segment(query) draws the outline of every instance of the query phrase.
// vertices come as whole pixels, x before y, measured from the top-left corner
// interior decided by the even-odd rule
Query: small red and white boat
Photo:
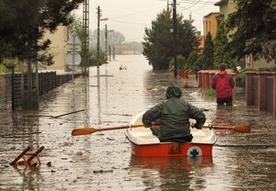
[[[152,134],[150,128],[141,127],[137,128],[130,127],[134,125],[142,124],[142,118],[143,112],[137,115],[133,118],[129,124],[130,128],[125,131],[126,138],[127,137],[131,144],[132,155],[139,157],[179,157],[177,156],[186,157],[196,157],[200,156],[204,157],[208,157],[212,156],[212,148],[216,141],[217,141],[217,137],[213,129],[205,128],[199,129],[201,130],[195,128],[191,128],[191,133],[193,136],[192,142],[160,142],[158,138]]]

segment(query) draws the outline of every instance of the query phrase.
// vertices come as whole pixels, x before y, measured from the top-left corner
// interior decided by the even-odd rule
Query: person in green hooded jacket
[[[145,127],[151,128],[153,134],[157,136],[161,142],[171,141],[172,142],[191,142],[193,137],[190,132],[190,119],[194,119],[196,121],[193,127],[200,129],[204,124],[206,120],[205,114],[200,109],[185,101],[180,99],[182,95],[182,92],[179,87],[175,86],[176,85],[172,85],[167,88],[166,95],[166,101],[160,103],[154,106],[143,114],[142,121]],[[157,123],[161,126],[158,128],[153,127],[153,123]]]

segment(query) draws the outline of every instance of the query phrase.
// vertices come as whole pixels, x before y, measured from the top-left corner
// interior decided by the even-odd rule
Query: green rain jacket
[[[151,127],[153,122],[158,120],[160,124],[160,129],[157,135],[160,141],[164,140],[181,138],[185,136],[190,134],[190,124],[189,119],[195,119],[196,121],[195,127],[200,129],[204,124],[206,120],[205,114],[200,110],[196,107],[189,103],[180,99],[182,93],[180,89],[174,86],[170,86],[167,90],[166,96],[167,100],[153,107],[144,113],[142,120],[145,127]]]

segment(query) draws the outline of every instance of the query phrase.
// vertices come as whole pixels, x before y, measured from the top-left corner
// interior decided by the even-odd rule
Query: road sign
[[[74,35],[70,37],[67,43],[67,52],[77,52],[81,51],[81,42],[77,36]]]
[[[81,50],[81,43],[79,39],[76,35],[74,35],[70,37],[67,43],[67,65],[74,66],[80,65],[81,61],[81,57],[79,53]]]
[[[72,53],[68,53],[67,56],[67,65],[74,66],[72,65],[78,66],[76,65],[80,65],[81,61],[81,57],[79,53],[74,53],[76,54]]]

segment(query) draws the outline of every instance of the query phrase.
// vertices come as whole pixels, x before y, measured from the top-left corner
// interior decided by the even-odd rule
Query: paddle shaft
[[[127,129],[125,128],[135,127],[133,128],[137,127],[141,127],[145,125],[141,124],[137,124],[139,125],[133,125],[129,126],[131,125],[123,126],[112,127],[102,128],[95,128],[95,131],[103,131],[114,130]]]
[[[93,127],[84,128],[74,129],[71,134],[72,136],[76,136],[81,135],[91,134],[98,131],[104,131],[113,130],[126,129],[130,127],[142,127],[145,125],[141,124],[136,124],[138,125],[132,125],[112,127],[104,128],[91,128]],[[234,130],[238,132],[249,133],[250,131],[250,127],[247,125],[237,125],[235,126],[203,126],[203,128],[207,128],[222,129]]]
[[[71,134],[72,136],[76,136],[81,135],[91,134],[98,131],[104,131],[113,130],[126,129],[132,127],[140,127],[144,126],[143,124],[140,124],[136,125],[119,126],[104,128],[91,128],[93,127],[84,128],[74,129]]]
[[[215,126],[212,125],[208,126],[201,126],[204,128],[208,128],[221,129],[234,130],[235,126]]]

